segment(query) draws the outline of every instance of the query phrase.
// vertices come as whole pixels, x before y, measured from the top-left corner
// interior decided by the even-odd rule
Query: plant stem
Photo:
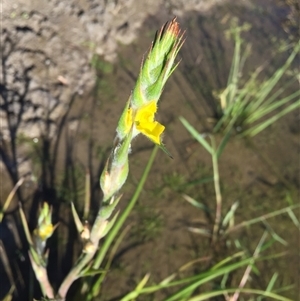
[[[100,250],[95,259],[93,266],[94,269],[98,269],[103,261],[104,258],[109,248],[120,229],[123,225],[127,218],[129,214],[132,210],[137,201],[146,181],[147,178],[150,171],[158,150],[158,146],[156,144],[151,154],[140,181],[132,197],[127,206],[123,212],[117,220],[113,227],[106,237],[104,242]],[[98,293],[101,282],[103,279],[101,276],[94,284],[89,295],[87,300],[89,300]]]
[[[87,264],[88,264],[93,257],[96,252],[96,248],[95,251],[90,253],[82,253],[82,254],[75,265],[71,270],[64,280],[59,289],[58,293],[61,298],[61,300],[65,300],[68,291],[73,282],[79,278],[80,277],[80,273],[85,266]]]
[[[221,193],[219,177],[218,160],[218,156],[214,137],[212,135],[211,138],[211,142],[213,151],[212,154],[213,173],[214,175],[214,184],[216,199],[216,210],[215,221],[213,229],[212,244],[216,241],[219,231],[220,224],[221,220],[222,202],[222,197]]]
[[[101,249],[97,256],[93,265],[93,268],[97,269],[101,264],[112,242],[115,237],[131,211],[137,200],[141,192],[150,170],[157,152],[158,148],[156,145],[153,150],[147,165],[137,188],[131,200],[122,215],[117,219],[116,223],[112,229],[107,236],[104,243],[101,247]],[[58,292],[59,296],[63,300],[65,300],[68,291],[73,282],[79,278],[81,272],[87,264],[91,261],[97,251],[96,247],[91,252],[87,253],[82,253],[80,257],[75,265],[71,270],[64,280],[60,287]],[[93,286],[93,293],[99,287],[100,283]],[[94,246],[98,245],[99,240],[98,242],[94,242]]]

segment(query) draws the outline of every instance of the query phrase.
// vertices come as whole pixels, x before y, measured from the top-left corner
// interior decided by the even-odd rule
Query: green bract
[[[128,126],[126,116],[128,116],[127,111],[131,108],[134,116],[137,111],[152,101],[158,102],[166,82],[169,77],[178,65],[174,65],[175,59],[183,43],[183,35],[175,18],[170,22],[165,24],[156,35],[149,53],[142,66],[136,84],[127,104],[123,112],[117,128],[117,134],[119,139],[122,140],[128,133]],[[134,139],[135,134],[133,136]]]

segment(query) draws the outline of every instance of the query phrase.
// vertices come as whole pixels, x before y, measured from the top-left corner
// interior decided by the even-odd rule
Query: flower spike
[[[118,141],[122,141],[132,130],[132,139],[140,133],[144,135],[157,145],[172,158],[162,143],[162,134],[166,128],[154,119],[157,109],[157,104],[167,80],[179,64],[174,64],[177,55],[184,42],[183,37],[178,23],[175,17],[172,21],[167,23],[157,32],[147,57],[143,63],[134,89],[125,107],[118,125],[117,132]]]

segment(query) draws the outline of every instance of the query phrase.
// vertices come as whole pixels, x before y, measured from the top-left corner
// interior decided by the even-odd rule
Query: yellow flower
[[[53,226],[52,221],[51,223],[52,209],[48,203],[44,202],[40,208],[39,212],[40,211],[38,219],[38,224],[35,230],[34,231],[34,235],[38,237],[40,240],[45,241],[52,235],[57,225]]]
[[[43,241],[47,240],[53,233],[55,228],[54,227],[52,224],[44,224],[40,226],[41,227],[34,230],[34,234],[40,238]]]
[[[157,144],[161,145],[161,135],[164,131],[165,127],[154,119],[155,114],[157,110],[156,100],[154,100],[140,108],[136,110],[134,118],[133,116],[133,112],[132,108],[129,108],[127,113],[126,120],[126,127],[129,129],[133,123],[137,131],[141,133],[147,137],[152,141]]]

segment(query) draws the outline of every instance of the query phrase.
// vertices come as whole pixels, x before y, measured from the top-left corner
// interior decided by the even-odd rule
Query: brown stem
[[[222,204],[222,197],[221,193],[219,177],[218,162],[217,151],[215,146],[215,142],[213,137],[211,137],[212,147],[213,151],[212,156],[213,169],[214,179],[214,183],[216,199],[216,210],[215,221],[213,229],[213,233],[212,242],[214,243],[217,239],[218,234],[219,232],[221,220]]]

